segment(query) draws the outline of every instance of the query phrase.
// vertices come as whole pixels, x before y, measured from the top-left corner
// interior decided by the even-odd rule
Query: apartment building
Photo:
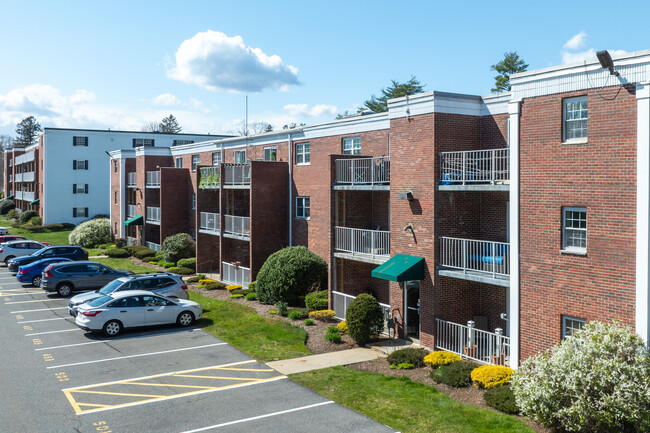
[[[512,91],[487,97],[433,91],[389,101],[388,112],[353,116],[335,121],[251,137],[226,138],[166,148],[111,151],[111,222],[117,236],[157,249],[166,236],[183,231],[196,238],[198,271],[219,272],[224,281],[246,285],[256,277],[268,254],[288,245],[305,245],[328,262],[330,306],[341,319],[352,299],[361,293],[372,293],[379,301],[389,324],[401,335],[427,347],[445,349],[483,362],[516,365],[522,360],[553,345],[590,320],[620,320],[648,339],[648,278],[650,206],[650,50],[615,58],[615,76],[597,62],[554,67],[511,76]]]
[[[203,141],[216,136],[189,134],[169,134],[126,131],[45,128],[39,139],[39,143],[25,148],[14,148],[5,153],[5,173],[4,184],[7,197],[11,197],[15,200],[17,208],[23,211],[29,209],[37,211],[43,219],[44,224],[57,223],[70,223],[77,224],[99,214],[108,214],[110,203],[108,199],[110,187],[110,177],[107,171],[108,157],[107,152],[119,149],[124,149],[168,147]]]

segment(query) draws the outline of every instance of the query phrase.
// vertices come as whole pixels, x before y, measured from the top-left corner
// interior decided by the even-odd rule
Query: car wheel
[[[183,311],[185,312],[180,313],[177,319],[177,324],[182,327],[191,326],[189,325],[193,324],[195,319],[193,313],[189,311]]]
[[[41,279],[42,279],[41,275],[38,275],[34,277],[31,282],[32,282],[32,285],[39,287],[41,283]]]
[[[70,284],[66,283],[63,283],[57,287],[57,292],[59,296],[65,297],[70,296],[71,292],[72,292],[73,288]]]
[[[119,321],[115,320],[111,320],[104,325],[103,330],[104,335],[111,337],[116,336],[122,331],[123,327],[121,323]]]
[[[13,260],[14,256],[10,256],[6,257],[4,261],[5,265],[9,266],[8,265],[8,263],[12,258]]]

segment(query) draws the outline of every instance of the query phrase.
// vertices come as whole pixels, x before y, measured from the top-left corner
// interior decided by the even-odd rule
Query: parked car
[[[0,235],[0,244],[16,240],[28,240],[27,238],[21,235]]]
[[[6,264],[15,257],[19,257],[29,255],[45,247],[45,245],[38,242],[27,240],[21,240],[17,241],[12,241],[0,245],[0,260]]]
[[[0,235],[4,235],[8,234],[8,229],[4,227],[0,227]]]
[[[196,320],[202,318],[202,308],[200,304],[189,300],[168,298],[145,291],[119,291],[93,300],[79,307],[75,322],[83,330],[94,332],[102,332],[108,336],[116,336],[126,328],[150,326],[176,323],[180,326],[189,326]]]
[[[100,263],[89,261],[78,261],[70,263],[59,263],[53,264],[45,268],[42,274],[40,287],[47,292],[56,292],[61,296],[66,297],[76,290],[95,290],[100,288],[114,279],[132,274],[132,271],[113,269]]]
[[[81,246],[61,245],[56,245],[43,248],[27,256],[17,257],[12,259],[7,263],[9,271],[14,273],[18,271],[18,267],[46,258],[56,257],[59,258],[68,258],[72,260],[88,260],[88,253]]]
[[[53,258],[42,259],[26,265],[19,267],[16,277],[19,283],[30,283],[36,286],[40,286],[41,279],[43,270],[48,266],[54,263],[63,262],[69,262],[73,260],[66,258]]]
[[[118,292],[132,290],[144,290],[171,298],[188,299],[187,286],[183,281],[180,275],[168,273],[158,273],[154,274],[134,275],[115,279],[107,284],[98,291],[83,293],[72,297],[68,303],[68,311],[73,317],[76,316],[78,307],[81,305],[103,296]]]

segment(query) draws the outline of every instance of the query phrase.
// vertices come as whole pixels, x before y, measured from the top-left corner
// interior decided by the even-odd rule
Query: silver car
[[[8,264],[9,260],[15,257],[20,257],[29,255],[47,246],[46,245],[30,240],[19,240],[0,244],[0,261],[2,261],[6,264]]]
[[[166,296],[170,298],[188,299],[187,286],[180,277],[180,275],[167,273],[136,275],[118,278],[112,281],[99,290],[85,293],[77,295],[71,298],[68,304],[68,311],[71,316],[76,317],[78,307],[100,297],[109,295],[113,293],[132,290],[146,290],[156,294]]]
[[[63,262],[50,265],[43,270],[41,277],[40,287],[47,292],[55,292],[64,297],[69,296],[73,291],[80,290],[96,290],[117,278],[133,274],[131,271],[114,269],[97,262],[89,261],[77,261],[75,262]]]

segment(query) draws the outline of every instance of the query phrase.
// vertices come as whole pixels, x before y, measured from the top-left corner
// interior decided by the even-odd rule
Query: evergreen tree
[[[365,101],[363,106],[358,109],[358,113],[368,109],[377,113],[388,111],[387,100],[395,98],[422,93],[424,87],[415,76],[412,76],[406,83],[400,83],[392,79],[389,87],[381,89],[381,96],[377,97],[373,94],[370,99]]]
[[[491,66],[491,70],[497,71],[499,75],[495,76],[495,87],[490,90],[493,92],[510,91],[511,87],[509,80],[511,74],[526,71],[529,65],[522,59],[519,56],[516,51],[512,52],[504,53],[504,59],[496,64]]]
[[[162,120],[159,126],[159,132],[163,133],[174,134],[181,132],[182,128],[179,124],[176,118],[171,114]]]
[[[39,122],[37,122],[34,116],[29,116],[17,124],[16,132],[17,136],[13,143],[14,147],[26,147],[36,143],[38,139],[39,133],[43,131],[41,126]]]

